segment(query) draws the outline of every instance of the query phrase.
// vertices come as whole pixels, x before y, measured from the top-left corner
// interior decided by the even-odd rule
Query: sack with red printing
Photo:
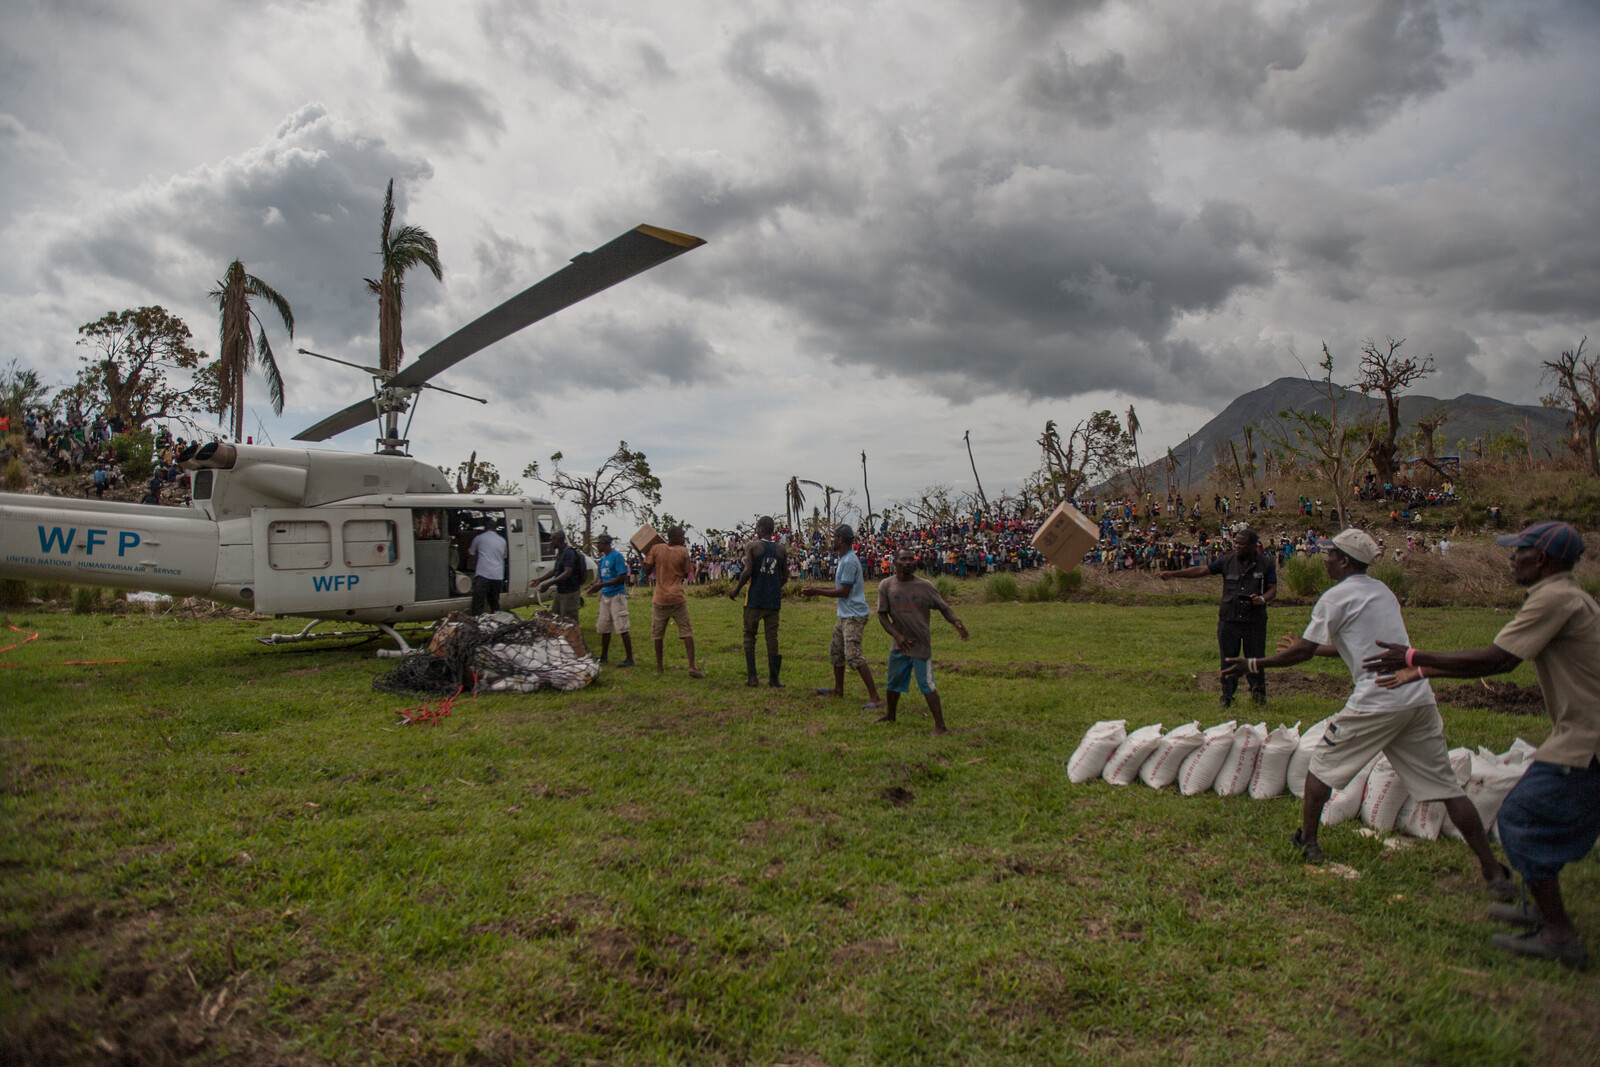
[[[1265,722],[1254,725],[1240,726],[1235,733],[1233,743],[1213,785],[1214,791],[1221,796],[1237,796],[1246,792],[1258,758],[1261,747],[1266,737]]]
[[[1263,745],[1247,791],[1253,799],[1268,799],[1282,794],[1286,785],[1288,766],[1299,747],[1299,722],[1292,726],[1281,725],[1268,735]]]
[[[1409,792],[1386,757],[1380,755],[1368,778],[1366,792],[1361,805],[1361,820],[1372,829],[1384,832],[1393,830],[1400,810],[1409,796]]]
[[[1191,752],[1200,747],[1204,739],[1196,721],[1173,729],[1162,738],[1158,746],[1142,765],[1139,772],[1139,778],[1152,788],[1161,789],[1171,785],[1176,779],[1182,762]]]
[[[1333,790],[1329,800],[1325,806],[1320,820],[1323,825],[1335,825],[1356,817],[1360,814],[1362,805],[1370,774],[1381,757],[1373,757],[1343,789]]]
[[[1201,745],[1187,756],[1180,766],[1177,781],[1180,793],[1185,796],[1192,796],[1211,788],[1231,749],[1236,725],[1235,721],[1231,720],[1203,731]]]
[[[1158,723],[1136,729],[1125,738],[1107,761],[1102,772],[1102,777],[1110,784],[1120,786],[1128,785],[1137,778],[1139,770],[1143,763],[1153,752],[1159,743],[1162,735],[1162,726]]]
[[[1320,744],[1330,719],[1325,719],[1315,724],[1300,735],[1299,746],[1290,761],[1286,773],[1286,787],[1297,798],[1303,797],[1305,778],[1316,746]]]
[[[1447,818],[1444,802],[1439,800],[1419,801],[1408,798],[1397,815],[1396,826],[1400,833],[1413,837],[1429,840],[1437,839]]]
[[[1082,784],[1100,775],[1106,762],[1126,737],[1126,720],[1110,720],[1097,722],[1088,729],[1067,764],[1069,779],[1073,784]]]

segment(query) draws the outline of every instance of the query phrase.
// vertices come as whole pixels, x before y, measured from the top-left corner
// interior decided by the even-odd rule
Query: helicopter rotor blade
[[[371,421],[378,416],[375,397],[367,397],[328,417],[298,434],[293,439],[297,441],[322,441]]]
[[[433,377],[466,358],[516,332],[575,303],[705,243],[702,238],[642,224],[597,249],[574,257],[570,264],[507,301],[428,349],[417,360],[388,379],[386,385],[402,389],[422,387]],[[357,427],[375,417],[375,400],[366,398],[334,414],[295,436],[295,440],[320,441]]]
[[[433,346],[393,377],[389,384],[400,387],[420,386],[437,374],[486,347],[558,311],[705,243],[703,239],[643,224],[591,252],[580,254],[566,267],[514,297]]]

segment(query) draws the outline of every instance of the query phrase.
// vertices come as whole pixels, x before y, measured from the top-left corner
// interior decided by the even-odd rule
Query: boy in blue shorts
[[[895,554],[895,574],[881,582],[878,591],[878,620],[893,642],[888,664],[887,707],[879,722],[895,722],[899,695],[908,692],[913,676],[925,698],[934,721],[934,734],[940,735],[948,733],[942,714],[942,705],[935,686],[931,666],[930,610],[937,609],[965,641],[969,639],[968,631],[931,582],[916,576],[917,556],[910,548],[902,548]]]

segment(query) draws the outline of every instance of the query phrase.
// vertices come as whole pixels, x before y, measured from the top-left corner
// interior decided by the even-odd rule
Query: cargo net
[[[373,689],[394,693],[425,693],[449,696],[461,692],[530,692],[546,689],[573,691],[589,685],[600,672],[600,663],[588,653],[577,625],[570,620],[544,611],[525,621],[509,614],[474,616],[452,612],[441,621],[427,647],[403,658],[395,669],[373,679]]]

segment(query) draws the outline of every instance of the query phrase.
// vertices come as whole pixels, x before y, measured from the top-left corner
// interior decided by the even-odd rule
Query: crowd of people
[[[47,457],[51,472],[58,476],[82,476],[81,489],[99,499],[126,487],[129,481],[116,440],[128,431],[122,419],[114,414],[91,417],[54,415],[39,407],[25,412],[21,429],[30,448]],[[174,461],[189,442],[162,426],[155,431],[151,474],[143,484],[142,504],[187,503],[190,478]]]

